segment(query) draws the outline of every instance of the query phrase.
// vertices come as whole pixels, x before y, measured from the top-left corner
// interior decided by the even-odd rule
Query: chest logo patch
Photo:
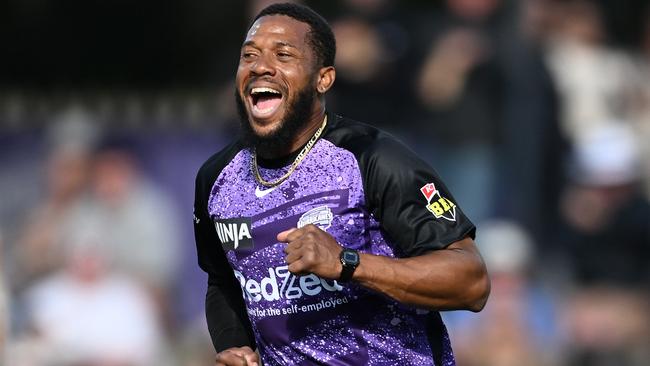
[[[252,228],[252,221],[250,217],[246,217],[240,218],[215,220],[215,227],[219,238],[225,251],[241,249],[251,249],[254,247],[252,235],[251,236]]]
[[[328,206],[319,206],[308,211],[303,214],[298,221],[297,228],[303,227],[309,224],[313,224],[318,227],[322,230],[327,230],[331,225],[333,218],[333,214],[331,210]]]
[[[433,214],[435,218],[439,219],[441,218],[450,221],[456,221],[456,205],[452,201],[447,198],[442,196],[439,190],[436,188],[434,183],[428,183],[419,189],[427,200],[426,208]]]

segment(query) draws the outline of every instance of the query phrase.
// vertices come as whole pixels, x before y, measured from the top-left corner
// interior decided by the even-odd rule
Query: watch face
[[[343,253],[343,257],[344,261],[349,263],[352,264],[357,263],[359,259],[358,253],[351,251],[347,251]]]

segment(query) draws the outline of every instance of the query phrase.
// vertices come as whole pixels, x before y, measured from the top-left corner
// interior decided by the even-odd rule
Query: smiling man
[[[455,309],[482,310],[489,292],[489,282],[483,262],[474,244],[475,226],[466,218],[433,169],[390,136],[374,128],[325,110],[325,95],[335,82],[335,40],[327,21],[307,7],[291,4],[273,4],[260,12],[249,29],[242,47],[236,81],[236,99],[241,117],[242,136],[206,161],[197,175],[195,203],[195,232],[200,267],[209,274],[206,311],[211,338],[217,351],[217,365],[425,365],[454,365],[449,338],[438,311]]]

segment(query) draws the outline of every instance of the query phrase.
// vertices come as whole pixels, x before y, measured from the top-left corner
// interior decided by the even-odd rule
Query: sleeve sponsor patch
[[[439,219],[441,218],[450,221],[456,221],[456,205],[452,201],[447,198],[442,196],[439,190],[436,188],[434,183],[428,183],[419,189],[427,200],[426,208],[433,214],[435,218]]]

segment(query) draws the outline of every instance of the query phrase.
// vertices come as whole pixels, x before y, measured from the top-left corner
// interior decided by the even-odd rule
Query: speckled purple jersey
[[[454,205],[447,191],[439,191],[434,199],[443,197],[449,210],[437,216],[430,197],[420,188],[431,183],[441,185],[435,173],[411,181],[403,187],[391,177],[394,173],[381,173],[381,148],[365,155],[360,150],[371,145],[346,148],[350,141],[336,141],[359,131],[343,131],[350,126],[361,126],[332,115],[333,121],[325,134],[289,178],[277,187],[268,188],[258,184],[251,170],[251,151],[246,148],[238,150],[215,178],[207,200],[207,210],[219,240],[227,259],[241,287],[257,345],[265,365],[453,365],[454,361],[447,333],[437,313],[405,306],[353,283],[340,283],[320,278],[315,275],[295,276],[288,271],[283,250],[286,244],[276,241],[276,234],[290,228],[313,224],[332,235],[342,246],[373,254],[394,257],[403,257],[441,248],[466,235],[473,235],[473,226]],[[418,226],[429,225],[416,220],[412,223],[386,219],[395,209],[392,204],[405,209],[409,204],[422,210],[426,221],[438,225],[432,229]],[[377,204],[367,201],[390,199],[386,191],[412,189],[416,194],[408,194],[396,201]],[[275,169],[260,168],[260,174],[267,180],[274,180],[285,173],[289,167]],[[429,238],[424,240],[420,234],[391,232],[395,227],[407,233],[422,229]],[[369,179],[376,179],[377,187],[373,187]],[[437,241],[427,247],[426,240]]]

